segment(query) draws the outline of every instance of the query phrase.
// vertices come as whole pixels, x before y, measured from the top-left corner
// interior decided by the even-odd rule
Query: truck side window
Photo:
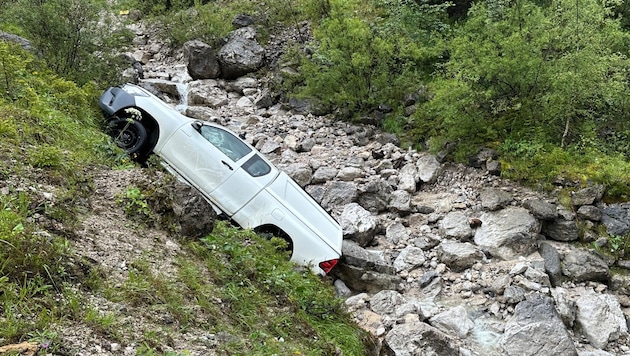
[[[235,162],[247,155],[252,150],[248,146],[237,137],[222,129],[212,126],[205,125],[200,128],[200,132],[203,137],[223,153]]]
[[[242,168],[253,177],[258,177],[263,176],[267,174],[271,171],[271,167],[262,159],[257,155],[253,155],[247,162],[242,165]]]

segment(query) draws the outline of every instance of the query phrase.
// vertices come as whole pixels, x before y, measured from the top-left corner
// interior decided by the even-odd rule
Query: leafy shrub
[[[140,189],[136,187],[128,187],[124,193],[119,194],[116,198],[117,203],[123,207],[127,215],[132,217],[136,217],[143,221],[147,222],[153,220],[153,214],[147,202],[146,197]]]
[[[58,147],[51,145],[43,144],[38,146],[37,146],[30,152],[29,156],[30,164],[35,167],[42,168],[61,168],[64,159],[63,155],[61,151]]]
[[[434,60],[439,50],[432,38],[440,38],[436,29],[445,30],[446,27],[435,26],[443,9],[435,6],[436,12],[419,11],[414,1],[382,1],[367,3],[331,1],[330,12],[316,27],[313,32],[317,42],[311,57],[303,56],[300,73],[303,81],[298,96],[314,96],[330,106],[343,108],[352,114],[359,114],[371,111],[381,104],[387,104],[394,107],[399,106],[404,95],[414,91],[429,74],[430,62]],[[368,20],[379,15],[383,17],[382,21],[374,23]],[[429,17],[434,21],[426,21]]]
[[[43,61],[55,72],[80,84],[84,84],[93,80],[103,83],[111,83],[120,78],[121,68],[126,63],[121,63],[118,56],[110,49],[129,43],[130,37],[128,30],[112,31],[108,23],[99,23],[101,11],[107,7],[107,0],[43,0],[36,2],[28,0],[17,0],[10,3],[3,16],[3,20],[16,25],[33,44]]]

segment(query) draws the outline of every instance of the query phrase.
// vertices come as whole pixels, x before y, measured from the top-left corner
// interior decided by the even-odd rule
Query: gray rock
[[[388,206],[388,202],[391,196],[393,189],[389,184],[378,177],[370,179],[367,183],[363,185],[360,193],[358,199],[359,204],[368,210],[373,213],[378,213],[386,210]]]
[[[340,182],[336,181],[329,185],[323,197],[322,201],[322,205],[325,209],[330,210],[347,205],[348,204],[355,201],[358,195],[358,189],[355,183],[349,182]]]
[[[37,52],[36,51],[30,41],[22,37],[9,33],[2,31],[0,31],[0,40],[15,43],[22,47],[25,50],[33,52]]]
[[[427,154],[422,155],[416,163],[418,170],[418,176],[421,181],[426,183],[430,183],[434,182],[441,173],[442,169],[441,163],[437,160],[435,156]]]
[[[625,273],[616,273],[612,275],[610,281],[610,290],[626,295],[630,295],[630,276]]]
[[[338,171],[336,178],[341,181],[352,181],[358,178],[363,176],[364,173],[362,169],[355,167],[345,167]]]
[[[534,294],[518,304],[515,308],[513,317],[508,320],[505,327],[505,331],[499,341],[499,345],[502,349],[505,355],[516,355],[520,356],[527,355],[578,355],[572,340],[556,310],[552,299],[541,294]]]
[[[187,67],[188,73],[192,78],[193,80],[204,79],[211,79],[218,78],[222,72],[215,52],[212,47],[201,41],[197,40],[192,40],[184,43],[183,48],[184,55],[187,61]]]
[[[575,192],[572,192],[571,197],[572,203],[574,206],[591,205],[601,200],[603,196],[606,188],[602,185],[598,185],[581,189]]]
[[[359,291],[365,291],[369,293],[377,293],[382,290],[395,290],[399,288],[402,281],[400,277],[391,273],[383,273],[363,268],[342,263],[333,270],[336,276],[343,280],[352,290]]]
[[[527,209],[538,219],[547,221],[556,219],[558,215],[555,205],[544,201],[540,199],[529,199],[523,202],[523,206]]]
[[[276,152],[278,152],[282,149],[281,145],[274,140],[272,139],[266,139],[259,148],[260,152],[266,155]]]
[[[486,170],[491,174],[495,176],[500,176],[502,167],[500,162],[499,160],[489,159],[486,163]]]
[[[353,239],[361,246],[366,246],[371,242],[378,231],[378,223],[375,217],[369,212],[356,203],[350,203],[344,207],[339,222],[345,237]]]
[[[169,99],[178,101],[181,99],[177,84],[171,81],[160,79],[143,79],[139,81],[139,85],[146,89],[150,92],[159,97],[164,99],[169,100]],[[164,97],[166,93],[167,98]]]
[[[348,240],[344,240],[342,246],[342,253],[344,257],[343,264],[356,267],[364,271],[372,271],[381,273],[394,275],[395,271],[392,265],[384,259],[383,255],[381,254],[364,249],[355,242]],[[343,279],[347,283],[351,282],[347,279]]]
[[[226,79],[235,79],[248,73],[254,72],[263,66],[265,50],[256,40],[256,30],[252,27],[245,27],[233,31],[229,36],[228,42],[220,49],[217,55],[221,70],[222,77]]]
[[[394,261],[393,266],[397,272],[404,271],[408,271],[414,269],[423,265],[426,260],[425,255],[423,250],[417,247],[412,246],[408,246],[403,249]]]
[[[394,314],[397,307],[407,302],[404,296],[398,292],[394,290],[383,290],[371,297],[370,302],[370,309],[378,314],[385,315]]]
[[[288,166],[282,169],[294,180],[302,187],[304,187],[310,183],[313,175],[312,170],[310,166],[304,163],[293,163]]]
[[[333,284],[335,291],[335,295],[336,295],[342,298],[347,298],[351,296],[352,296],[352,292],[347,286],[341,279],[336,279]]]
[[[422,275],[420,279],[418,281],[418,285],[422,288],[426,287],[430,283],[436,278],[440,276],[439,275],[436,271],[432,270],[430,270],[430,271]]]
[[[397,356],[434,356],[459,355],[459,348],[454,339],[435,328],[425,323],[418,321],[412,321],[399,324],[395,324],[385,338],[385,343],[392,351]]]
[[[598,222],[602,219],[602,215],[603,215],[601,210],[595,206],[589,205],[583,205],[578,208],[577,213],[578,218],[592,221],[597,222]]]
[[[232,24],[234,28],[241,28],[253,25],[256,22],[254,17],[250,15],[244,14],[236,14],[232,20]]]
[[[500,209],[508,205],[513,199],[512,195],[500,189],[494,188],[483,188],[480,193],[481,204],[483,208],[492,211]]]
[[[554,240],[566,242],[578,240],[579,236],[579,230],[577,224],[574,220],[569,220],[557,219],[553,221],[544,223],[541,232],[546,236]]]
[[[297,150],[297,152],[310,152],[316,144],[315,140],[309,137],[305,137],[302,141],[298,143]]]
[[[188,105],[198,105],[207,106],[213,108],[218,108],[227,105],[229,102],[226,92],[217,87],[216,81],[212,80],[205,80],[191,83],[189,86],[188,95]]]
[[[615,356],[614,354],[607,352],[603,350],[593,350],[591,351],[578,351],[578,356]]]
[[[438,314],[430,318],[429,322],[431,325],[448,334],[453,334],[460,338],[465,338],[475,325],[472,320],[469,319],[467,311],[465,307],[460,305]]]
[[[398,185],[398,189],[406,191],[413,194],[416,190],[416,184],[419,180],[417,167],[412,163],[408,163],[400,169],[399,174]]]
[[[207,235],[213,230],[216,217],[216,213],[199,191],[186,184],[176,181],[172,183],[160,179],[154,183],[154,188],[163,185],[162,189],[156,189],[155,192],[147,202],[153,211],[161,211],[158,217],[160,225],[187,238],[197,239]]]
[[[602,224],[606,227],[608,233],[612,235],[623,236],[630,232],[630,209],[619,204],[615,204],[604,208],[602,210],[603,215],[601,220]]]
[[[470,243],[464,243],[447,240],[445,240],[437,247],[437,251],[440,261],[450,267],[454,272],[462,271],[470,267],[476,263],[482,260],[485,256],[483,252]]]
[[[550,281],[554,286],[560,284],[564,280],[562,274],[561,262],[561,258],[560,254],[556,249],[552,243],[544,241],[539,244],[539,252],[544,261],[545,270],[550,279]]]
[[[258,108],[268,108],[274,105],[275,100],[276,100],[274,96],[269,89],[265,88],[258,94],[254,100],[254,105]]]
[[[399,190],[395,190],[391,195],[391,199],[388,204],[389,211],[397,212],[404,215],[407,214],[411,211],[411,195],[407,191]]]
[[[592,252],[584,250],[572,249],[570,252],[566,253],[562,262],[562,271],[565,276],[574,281],[596,281],[607,282],[610,277],[610,273],[609,268],[605,261]]]
[[[568,294],[566,289],[558,287],[551,289],[551,294],[554,299],[557,310],[565,326],[569,328],[573,328],[576,317],[577,311],[577,307],[575,301]]]
[[[515,304],[519,303],[525,299],[525,292],[522,287],[516,286],[508,286],[504,289],[503,296],[506,302],[511,304]]]
[[[581,331],[593,346],[602,349],[606,348],[609,342],[617,340],[622,335],[626,335],[628,330],[625,318],[618,301],[614,296],[606,294],[597,294],[592,291],[587,294],[580,295],[576,301],[577,309],[576,321],[579,326]]]
[[[322,166],[317,169],[313,175],[312,180],[313,184],[325,183],[334,180],[338,172],[337,168],[326,166]]]
[[[395,222],[386,228],[386,239],[396,245],[401,241],[405,241],[409,238],[410,234],[406,227],[400,222]]]
[[[247,95],[247,91],[257,92],[258,84],[258,80],[254,78],[248,77],[240,77],[235,80],[231,82],[227,82],[225,89],[229,92],[236,92],[242,95]]]
[[[540,226],[538,222],[526,209],[517,207],[508,207],[508,208],[493,212],[484,212],[480,218],[484,223],[475,230],[474,241],[477,245],[486,250],[494,256],[505,260],[509,260],[519,256],[527,255],[536,250],[535,243],[537,235],[540,230]]]
[[[470,239],[474,234],[474,230],[470,226],[468,218],[464,212],[458,211],[447,213],[447,215],[440,221],[440,232],[448,238],[452,238],[464,241]]]

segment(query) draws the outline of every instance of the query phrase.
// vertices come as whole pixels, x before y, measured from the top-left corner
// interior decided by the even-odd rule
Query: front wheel
[[[126,153],[131,154],[137,153],[142,149],[148,138],[148,135],[145,127],[138,121],[131,119],[115,119],[109,122],[107,127],[107,131],[114,141],[116,145],[125,151]]]

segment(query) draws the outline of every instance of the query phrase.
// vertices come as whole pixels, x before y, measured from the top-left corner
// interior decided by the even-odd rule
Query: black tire
[[[148,139],[148,134],[146,128],[138,121],[131,119],[126,119],[115,119],[109,122],[107,127],[107,131],[114,141],[116,145],[125,151],[126,153],[131,154],[138,153],[144,146]]]

